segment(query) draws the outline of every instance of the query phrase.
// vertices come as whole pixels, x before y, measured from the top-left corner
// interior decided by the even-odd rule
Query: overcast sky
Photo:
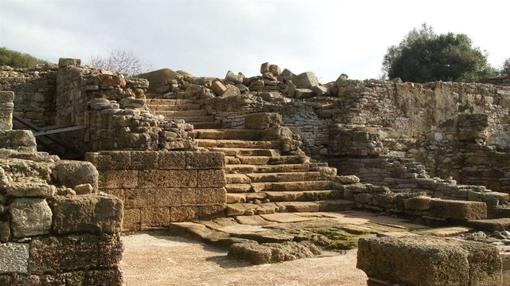
[[[334,0],[174,0],[130,1],[110,0],[56,1],[0,0],[0,46],[30,53],[35,56],[55,62],[61,57],[79,57],[85,62],[95,55],[106,55],[112,49],[129,50],[156,68],[165,67],[184,70],[194,74],[223,77],[227,70],[241,71],[247,75],[257,75],[261,63],[267,61],[286,67],[294,72],[315,71],[321,81],[335,80],[342,72],[358,79],[378,77],[381,73],[381,63],[388,46],[396,44],[413,28],[425,22],[433,26],[436,32],[447,32],[466,33],[471,37],[475,45],[488,52],[490,64],[500,67],[505,59],[510,57],[510,0],[463,1],[431,0],[400,0],[384,1],[352,0],[346,1]]]

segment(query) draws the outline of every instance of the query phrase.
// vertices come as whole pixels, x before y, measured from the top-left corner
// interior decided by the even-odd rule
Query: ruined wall
[[[226,201],[224,166],[224,157],[222,153],[212,152],[184,152],[174,151],[170,152],[138,151],[103,151],[105,152],[87,153],[86,158],[99,169],[99,190],[114,195],[124,201],[124,214],[123,231],[137,231],[150,228],[167,226],[172,222],[190,221],[196,219],[204,219],[223,215]]]
[[[47,126],[55,124],[55,120],[56,110],[55,106],[56,86],[56,73],[57,67],[53,65],[45,65],[27,69],[16,69],[5,66],[0,67],[0,90],[14,91],[16,95],[15,102],[15,114],[25,119],[38,126]],[[17,127],[24,127],[15,122],[14,122]]]
[[[442,124],[423,140],[418,145],[409,155],[424,163],[431,173],[437,176],[451,176],[455,179],[465,184],[472,184],[483,185],[494,190],[508,192],[510,191],[510,169],[508,165],[510,154],[507,149],[500,149],[498,145],[493,145],[489,143],[501,134],[492,132],[490,126],[490,118],[488,114],[474,113],[476,114],[460,114]]]
[[[12,134],[19,134],[19,130],[9,130],[11,124],[2,119],[0,135],[0,210],[0,285],[122,285],[122,275],[119,266],[123,250],[119,234],[121,229],[122,213],[122,202],[113,196],[99,193],[97,186],[98,174],[93,165],[87,162],[69,161],[61,161],[58,157],[35,152],[35,141],[33,136],[25,137],[25,141],[33,140],[31,144],[34,148],[20,148],[10,149]],[[13,98],[12,92],[0,92],[0,99]],[[5,107],[6,103],[4,99],[1,105]],[[31,133],[26,130],[23,134]]]

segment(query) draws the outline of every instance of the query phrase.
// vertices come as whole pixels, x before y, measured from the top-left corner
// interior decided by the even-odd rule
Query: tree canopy
[[[18,68],[25,68],[32,67],[38,64],[43,64],[47,63],[46,61],[39,59],[28,54],[8,49],[4,47],[0,47],[0,66],[5,65]]]
[[[420,29],[414,29],[401,41],[399,45],[391,46],[384,58],[383,63],[383,70],[388,78],[400,78],[404,81],[423,82],[442,80],[443,81],[474,81],[479,78],[486,76],[494,72],[487,61],[487,55],[478,48],[472,46],[472,41],[467,35],[450,33],[444,34],[436,34],[430,26],[423,24]]]
[[[510,58],[506,59],[501,70],[501,74],[510,76]]]

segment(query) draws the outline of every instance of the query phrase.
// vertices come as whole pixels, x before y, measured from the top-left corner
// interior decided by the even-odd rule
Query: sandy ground
[[[366,285],[366,275],[362,271],[355,268],[356,260],[356,250],[349,251],[345,254],[330,253],[320,257],[292,261],[283,263],[253,266],[243,262],[226,257],[226,251],[180,237],[169,236],[153,233],[143,233],[123,237],[125,249],[122,265],[126,286],[153,285],[176,285],[183,286],[187,285],[214,286],[225,285],[230,286],[239,285],[248,286],[252,285],[263,286],[273,285],[284,286],[312,285],[317,286],[357,286]]]

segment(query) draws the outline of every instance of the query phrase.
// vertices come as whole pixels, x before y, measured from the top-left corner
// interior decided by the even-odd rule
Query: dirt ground
[[[248,286],[252,285],[263,286],[275,285],[282,286],[327,285],[344,286],[357,286],[366,285],[366,275],[355,267],[356,261],[356,250],[348,250],[345,254],[331,253],[318,257],[275,264],[270,264],[253,266],[244,262],[228,258],[225,250],[213,247],[184,238],[154,233],[142,233],[122,237],[125,249],[122,265],[126,286],[155,285],[233,286],[238,285]]]

